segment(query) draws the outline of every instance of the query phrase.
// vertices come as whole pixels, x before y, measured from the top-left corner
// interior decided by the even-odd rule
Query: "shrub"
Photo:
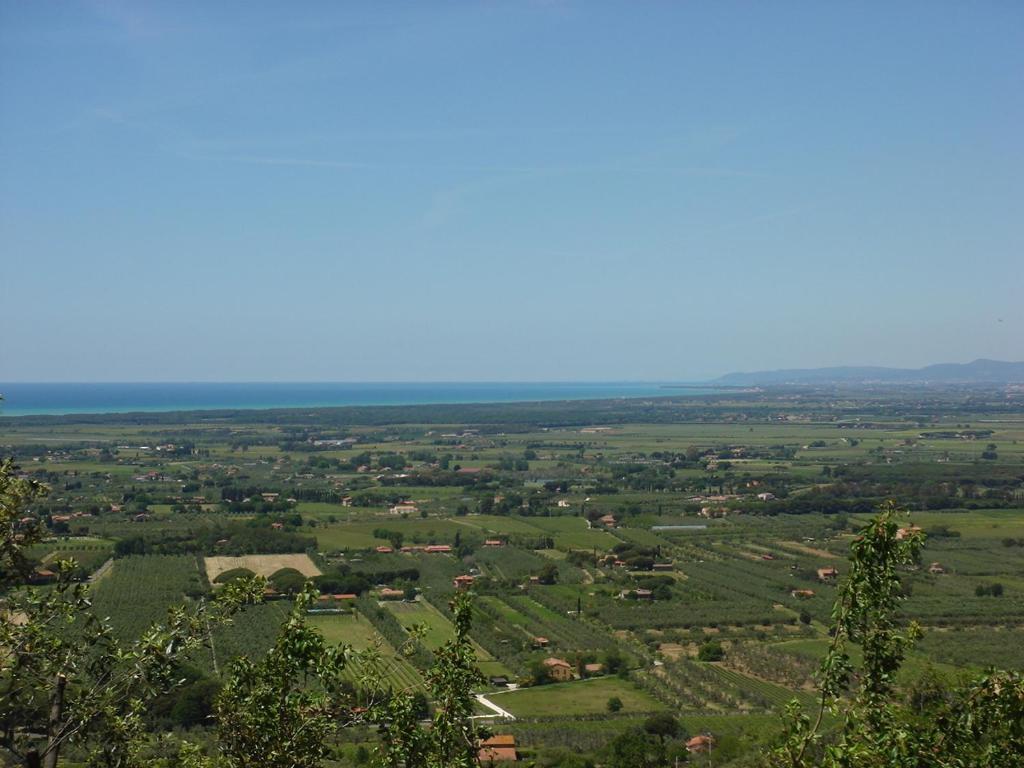
[[[306,577],[300,572],[293,568],[282,568],[270,576],[269,581],[274,588],[281,592],[292,594],[299,592],[303,587],[306,581]]]
[[[724,650],[720,644],[714,641],[710,641],[702,645],[698,652],[698,658],[700,661],[709,662],[719,661],[723,659],[725,655]]]
[[[233,568],[225,571],[221,573],[214,579],[214,583],[221,584],[229,583],[239,579],[250,578],[256,575],[251,570],[244,568]]]

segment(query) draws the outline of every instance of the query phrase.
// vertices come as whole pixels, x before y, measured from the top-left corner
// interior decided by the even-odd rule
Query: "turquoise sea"
[[[264,409],[275,408],[486,403],[677,396],[712,393],[715,389],[675,388],[668,383],[604,382],[509,383],[487,382],[483,383],[18,383],[0,384],[0,416],[205,410]]]

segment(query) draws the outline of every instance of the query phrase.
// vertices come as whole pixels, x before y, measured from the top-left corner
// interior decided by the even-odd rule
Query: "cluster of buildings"
[[[440,544],[436,545],[405,545],[400,547],[399,551],[403,553],[429,553],[433,554],[453,552],[453,546],[445,544]],[[381,554],[388,554],[396,552],[392,546],[382,545],[376,547],[374,551]]]
[[[479,742],[477,759],[481,766],[489,766],[496,763],[515,762],[519,760],[514,736],[510,734],[501,734],[492,736]]]
[[[513,763],[519,760],[514,736],[510,734],[497,734],[479,742],[477,758],[480,765],[486,767],[501,763]],[[686,748],[689,753],[694,754],[711,752],[717,745],[715,737],[709,733],[703,733],[687,739]]]

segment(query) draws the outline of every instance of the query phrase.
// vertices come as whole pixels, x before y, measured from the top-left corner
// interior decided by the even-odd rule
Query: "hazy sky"
[[[1024,360],[1024,5],[1019,2],[608,2],[39,2],[0,0],[0,380],[691,380],[732,370],[841,364],[918,365],[983,357]]]

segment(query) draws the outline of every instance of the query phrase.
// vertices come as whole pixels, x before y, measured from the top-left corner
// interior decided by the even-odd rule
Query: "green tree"
[[[782,744],[766,757],[766,763],[777,768],[1006,768],[1024,763],[1024,677],[1018,672],[991,671],[940,693],[941,685],[931,681],[925,694],[912,697],[909,705],[895,690],[895,680],[906,652],[921,632],[915,623],[903,624],[896,612],[905,596],[900,573],[917,564],[924,537],[920,532],[898,535],[900,510],[889,501],[859,534],[851,546],[849,575],[840,587],[832,615],[831,641],[821,668],[819,704],[810,716],[794,701],[789,705]],[[830,734],[822,728],[827,711],[839,719],[839,726]],[[849,646],[859,646],[862,658],[859,668],[854,667]]]
[[[668,712],[654,714],[646,719],[644,723],[643,728],[646,733],[656,736],[663,742],[667,739],[677,738],[682,732],[682,728],[678,720]]]
[[[616,736],[609,744],[606,750],[607,754],[607,767],[612,768],[653,768],[660,763],[660,746],[651,741],[645,732],[639,728],[631,728]]]
[[[42,486],[17,476],[11,460],[0,461],[0,593],[6,615],[18,616],[18,621],[0,621],[0,747],[14,762],[33,768],[55,768],[66,745],[72,742],[88,756],[90,765],[119,767],[136,765],[144,736],[147,705],[177,685],[178,662],[205,644],[212,626],[229,620],[244,602],[256,600],[264,589],[261,580],[239,581],[222,587],[215,601],[202,600],[170,609],[166,621],[153,626],[138,639],[124,644],[116,639],[109,624],[92,612],[88,585],[74,581],[75,563],[69,560],[56,563],[57,580],[42,591],[27,586],[32,568],[24,549],[40,540],[43,528],[23,514],[47,492]]]
[[[351,702],[343,679],[346,648],[328,644],[320,633],[306,624],[305,615],[319,593],[308,583],[296,597],[293,609],[274,645],[260,661],[254,661],[241,655],[232,662],[227,679],[215,705],[218,745],[224,764],[233,768],[256,765],[272,768],[290,768],[297,765],[316,766],[327,756],[329,739],[339,726],[351,717]]]
[[[306,585],[307,579],[301,572],[291,567],[278,570],[269,577],[269,584],[279,591],[286,594],[296,594],[302,591]]]
[[[546,585],[552,585],[557,582],[559,570],[556,564],[552,563],[546,563],[541,569],[538,578],[540,583]]]
[[[623,707],[623,703],[619,697],[613,696],[608,699],[606,703],[606,708],[608,712],[615,713],[619,712]]]
[[[723,649],[720,643],[714,641],[710,641],[703,644],[698,651],[698,660],[706,662],[714,662],[722,660],[725,654]]]
[[[381,739],[377,763],[384,768],[476,768],[478,735],[471,720],[474,707],[473,688],[484,683],[484,678],[477,667],[475,651],[469,634],[472,618],[472,605],[468,594],[459,593],[451,604],[454,637],[434,652],[434,663],[426,674],[427,689],[434,706],[434,713],[427,727],[422,727],[419,721],[421,713],[414,696],[394,696],[372,710],[372,719],[378,726]]]

